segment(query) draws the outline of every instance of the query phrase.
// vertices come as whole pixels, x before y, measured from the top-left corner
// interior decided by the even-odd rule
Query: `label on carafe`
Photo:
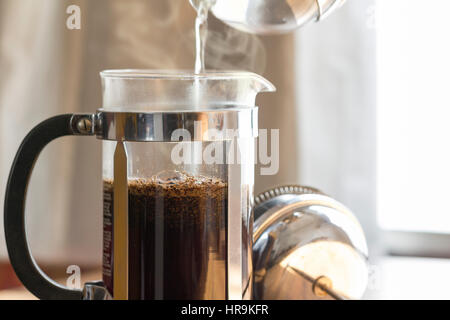
[[[103,191],[104,204],[103,205],[103,281],[106,287],[111,295],[113,294],[113,259],[112,255],[113,249],[113,207],[113,191],[111,183],[104,182]]]

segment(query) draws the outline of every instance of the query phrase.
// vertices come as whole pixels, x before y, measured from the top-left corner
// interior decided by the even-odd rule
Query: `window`
[[[450,36],[450,20],[448,16],[450,9],[450,0],[378,0],[376,4],[377,8],[377,75],[378,79],[377,110],[377,214],[380,227],[385,230],[445,234],[450,233]]]

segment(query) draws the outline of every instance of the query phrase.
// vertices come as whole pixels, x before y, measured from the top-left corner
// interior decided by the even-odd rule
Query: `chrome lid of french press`
[[[254,299],[269,300],[348,299],[359,299],[364,293],[368,279],[368,251],[363,231],[359,223],[350,210],[337,201],[325,195],[316,189],[292,185],[275,188],[262,193],[255,198],[254,216],[255,214],[253,255],[254,271]]]

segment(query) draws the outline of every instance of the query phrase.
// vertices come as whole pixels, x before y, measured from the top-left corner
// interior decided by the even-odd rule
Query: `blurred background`
[[[444,285],[450,281],[447,271],[450,264],[450,204],[448,200],[450,175],[450,152],[447,141],[450,136],[448,81],[450,70],[450,43],[446,40],[450,22],[446,15],[450,8],[450,1],[444,0],[407,0],[348,0],[344,6],[321,23],[309,25],[291,34],[280,36],[254,36],[231,29],[212,17],[206,51],[206,67],[213,69],[238,69],[256,72],[271,80],[278,89],[277,93],[259,96],[260,128],[280,128],[280,172],[275,176],[256,176],[256,193],[277,185],[300,184],[316,187],[345,204],[354,211],[365,231],[371,256],[369,285],[366,295],[367,299],[450,299]],[[186,0],[0,0],[0,199],[4,199],[4,190],[12,161],[21,141],[32,127],[50,116],[72,112],[94,112],[101,104],[100,70],[121,68],[176,69],[194,69],[194,11]],[[27,203],[27,227],[31,249],[41,267],[52,277],[66,284],[68,265],[81,266],[82,281],[99,279],[102,255],[102,210],[101,143],[92,138],[63,138],[47,147],[37,162],[30,184]],[[0,226],[0,299],[27,298],[8,263],[1,218]],[[71,4],[81,7],[81,30],[70,30],[66,27],[67,9]]]

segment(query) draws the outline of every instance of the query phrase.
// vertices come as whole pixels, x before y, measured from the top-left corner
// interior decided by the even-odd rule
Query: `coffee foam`
[[[199,175],[193,175],[185,172],[173,171],[169,171],[160,173],[149,178],[142,178],[130,179],[128,182],[129,193],[133,195],[167,197],[196,197],[213,198],[216,200],[222,200],[226,198],[228,185],[223,179],[215,177]],[[109,179],[104,179],[104,187],[108,190],[113,190],[113,180]]]

